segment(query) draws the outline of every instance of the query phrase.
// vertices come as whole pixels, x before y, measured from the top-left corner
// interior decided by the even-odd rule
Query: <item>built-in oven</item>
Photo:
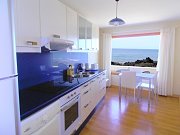
[[[64,135],[70,135],[75,133],[79,126],[80,120],[80,93],[79,89],[77,89],[73,91],[64,96],[60,99],[60,109],[61,113],[60,111],[61,125],[61,134]]]

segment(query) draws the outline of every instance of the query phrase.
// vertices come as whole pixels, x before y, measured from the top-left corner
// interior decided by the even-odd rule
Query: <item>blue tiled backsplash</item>
[[[19,86],[19,90],[24,89],[40,83],[42,83],[51,79],[53,78],[50,76],[49,75],[56,72],[60,72],[59,73],[64,70],[67,69],[68,65],[70,64],[74,65],[74,68],[76,72],[76,68],[79,63],[87,63],[88,61],[88,53],[67,52],[61,51],[60,52],[42,53],[17,53],[18,74]]]

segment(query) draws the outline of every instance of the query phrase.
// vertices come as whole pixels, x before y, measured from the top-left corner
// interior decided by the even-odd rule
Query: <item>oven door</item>
[[[76,131],[79,126],[80,120],[80,95],[79,95],[61,107],[61,125],[62,135],[68,135],[72,134]]]

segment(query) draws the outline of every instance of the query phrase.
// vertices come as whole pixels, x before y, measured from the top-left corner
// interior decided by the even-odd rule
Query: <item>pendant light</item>
[[[117,14],[118,2],[120,0],[115,0],[116,2],[116,18],[113,19],[109,21],[109,24],[112,25],[116,26],[125,24],[125,21],[119,18],[117,18]]]

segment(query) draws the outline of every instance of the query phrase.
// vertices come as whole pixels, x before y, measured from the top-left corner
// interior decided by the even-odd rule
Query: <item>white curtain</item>
[[[103,38],[102,43],[102,61],[103,59],[102,63],[103,69],[106,69],[107,71],[107,77],[109,80],[109,87],[111,84],[111,61],[112,47],[111,43],[112,37],[112,35],[107,33],[103,33],[102,38]]]
[[[164,28],[166,29],[162,29],[161,32],[160,36],[161,36],[159,52],[158,59],[158,63],[157,68],[159,73],[158,76],[158,93],[161,95],[172,95],[173,87],[173,83],[174,65],[174,57],[175,35],[175,28]]]

